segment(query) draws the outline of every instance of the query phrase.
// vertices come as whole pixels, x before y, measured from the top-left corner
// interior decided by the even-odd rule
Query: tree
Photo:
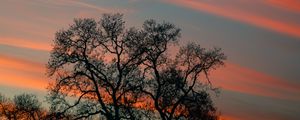
[[[205,91],[208,85],[198,80],[201,72],[207,77],[209,71],[223,64],[225,57],[221,50],[217,48],[211,50],[207,50],[193,43],[181,48],[176,58],[168,57],[168,48],[173,45],[177,46],[177,43],[180,36],[180,29],[168,22],[158,23],[154,20],[146,20],[141,29],[133,28],[125,29],[125,22],[122,14],[104,14],[99,22],[89,18],[79,19],[75,19],[73,24],[67,29],[58,31],[55,36],[53,49],[47,66],[48,70],[48,75],[55,78],[55,81],[49,85],[49,91],[48,100],[51,105],[50,110],[56,118],[72,117],[70,119],[77,119],[95,117],[104,117],[109,120],[132,119],[140,119],[144,117],[153,117],[158,114],[160,119],[198,119],[194,112],[204,112],[202,116],[213,116],[210,118],[215,118],[215,110],[209,96]],[[192,105],[197,105],[204,109],[192,109],[188,107]]]
[[[209,50],[202,48],[198,45],[194,44],[188,44],[187,46],[181,47],[175,59],[174,60],[170,60],[162,55],[160,60],[160,56],[156,56],[149,59],[147,66],[154,72],[154,77],[149,80],[142,91],[151,97],[154,103],[154,107],[158,112],[160,114],[160,118],[164,120],[180,119],[213,120],[217,119],[216,109],[213,106],[209,96],[206,91],[208,87],[211,87],[211,84],[209,80],[208,75],[209,71],[218,67],[219,66],[224,64],[223,62],[226,58],[219,48],[216,48]],[[208,82],[208,84],[204,84],[204,81],[201,82],[200,75],[204,75]],[[161,59],[167,59],[162,61],[168,61],[166,65],[165,62],[157,63],[157,61],[161,61]]]
[[[3,119],[12,119],[16,120],[18,119],[37,120],[42,119],[45,114],[41,107],[41,102],[39,102],[36,96],[31,94],[27,94],[23,93],[25,94],[16,95],[13,100],[11,100],[2,95],[0,95],[0,118]]]
[[[7,119],[11,120],[12,119],[17,118],[17,116],[15,111],[16,111],[13,105],[9,100],[10,99],[7,99],[4,95],[0,94],[0,118],[3,119]]]

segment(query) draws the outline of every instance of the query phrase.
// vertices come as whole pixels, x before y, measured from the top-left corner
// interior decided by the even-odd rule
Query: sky
[[[221,113],[222,119],[229,120],[291,120],[300,119],[300,52],[300,0],[0,0],[0,92],[10,96],[21,93],[26,92],[37,94],[42,100],[46,93],[46,89],[48,82],[52,79],[46,77],[46,66],[55,32],[61,29],[66,28],[72,23],[74,18],[94,18],[98,21],[103,13],[123,13],[127,27],[140,27],[144,20],[151,19],[170,22],[182,29],[180,44],[185,44],[189,42],[195,42],[206,48],[217,47],[221,47],[228,58],[225,66],[210,73],[210,78],[213,85],[221,88],[221,93],[214,98],[216,106]]]

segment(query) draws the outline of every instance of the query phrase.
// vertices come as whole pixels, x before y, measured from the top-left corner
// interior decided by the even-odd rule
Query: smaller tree
[[[34,120],[38,120],[45,116],[45,112],[42,110],[41,105],[41,101],[40,103],[36,96],[37,95],[23,93],[23,94],[18,95],[14,96],[14,98],[15,99],[11,100],[2,95],[0,95],[0,118],[3,119],[15,119],[13,120],[21,119]]]
[[[0,119],[15,119],[17,118],[16,111],[14,106],[9,99],[4,96],[5,95],[0,94]]]
[[[41,104],[38,100],[36,96],[31,94],[20,94],[22,95],[15,96],[14,99],[14,103],[18,112],[23,115],[23,116],[28,118],[29,119],[37,120],[42,115]]]

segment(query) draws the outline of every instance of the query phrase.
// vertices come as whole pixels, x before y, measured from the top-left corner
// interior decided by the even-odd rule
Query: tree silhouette
[[[17,120],[21,119],[32,120],[36,120],[43,119],[46,113],[42,110],[41,106],[41,102],[39,102],[36,96],[31,94],[25,94],[25,93],[23,94],[14,96],[14,98],[15,99],[11,100],[2,95],[0,95],[0,117],[1,119],[5,119],[12,120],[10,119]]]
[[[211,50],[207,50],[195,44],[188,44],[187,46],[181,47],[175,59],[173,60],[168,60],[168,58],[162,56],[163,61],[168,61],[167,64],[163,63],[161,65],[156,63],[160,60],[158,55],[155,59],[150,59],[147,66],[154,71],[154,78],[151,78],[148,82],[142,91],[151,97],[154,103],[154,106],[160,115],[160,118],[164,120],[181,119],[199,119],[210,120],[217,119],[215,108],[213,106],[208,94],[205,92],[209,86],[201,81],[200,77],[202,73],[208,81],[208,85],[212,85],[211,84],[208,78],[208,72],[212,69],[224,64],[223,61],[225,57],[223,53],[221,53],[220,49],[215,48]]]
[[[206,76],[207,80],[209,71],[223,64],[225,57],[219,48],[207,50],[194,43],[181,47],[175,58],[169,56],[170,46],[178,46],[177,42],[180,36],[180,29],[168,22],[158,23],[154,20],[146,20],[141,29],[133,28],[125,29],[125,22],[122,14],[104,14],[99,22],[89,18],[79,19],[75,19],[73,24],[67,29],[63,29],[57,32],[54,41],[53,49],[48,64],[48,76],[56,78],[49,86],[49,94],[47,98],[51,105],[50,111],[54,117],[59,118],[79,119],[86,118],[98,118],[103,117],[110,120],[131,119],[153,119],[157,117],[164,120],[179,119],[195,119],[212,120],[217,118],[216,111],[206,90],[212,85],[200,79],[200,74]],[[177,52],[172,49],[172,53]]]

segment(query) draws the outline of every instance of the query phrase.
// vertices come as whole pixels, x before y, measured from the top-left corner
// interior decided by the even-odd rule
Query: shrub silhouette
[[[20,120],[24,119],[29,120],[35,120],[44,119],[46,115],[46,111],[42,109],[41,104],[41,102],[39,102],[36,96],[32,94],[28,94],[24,93],[19,95],[14,96],[14,99],[12,100],[9,99],[4,96],[5,95],[0,94],[0,119],[5,119],[12,120],[10,119],[16,120]]]

